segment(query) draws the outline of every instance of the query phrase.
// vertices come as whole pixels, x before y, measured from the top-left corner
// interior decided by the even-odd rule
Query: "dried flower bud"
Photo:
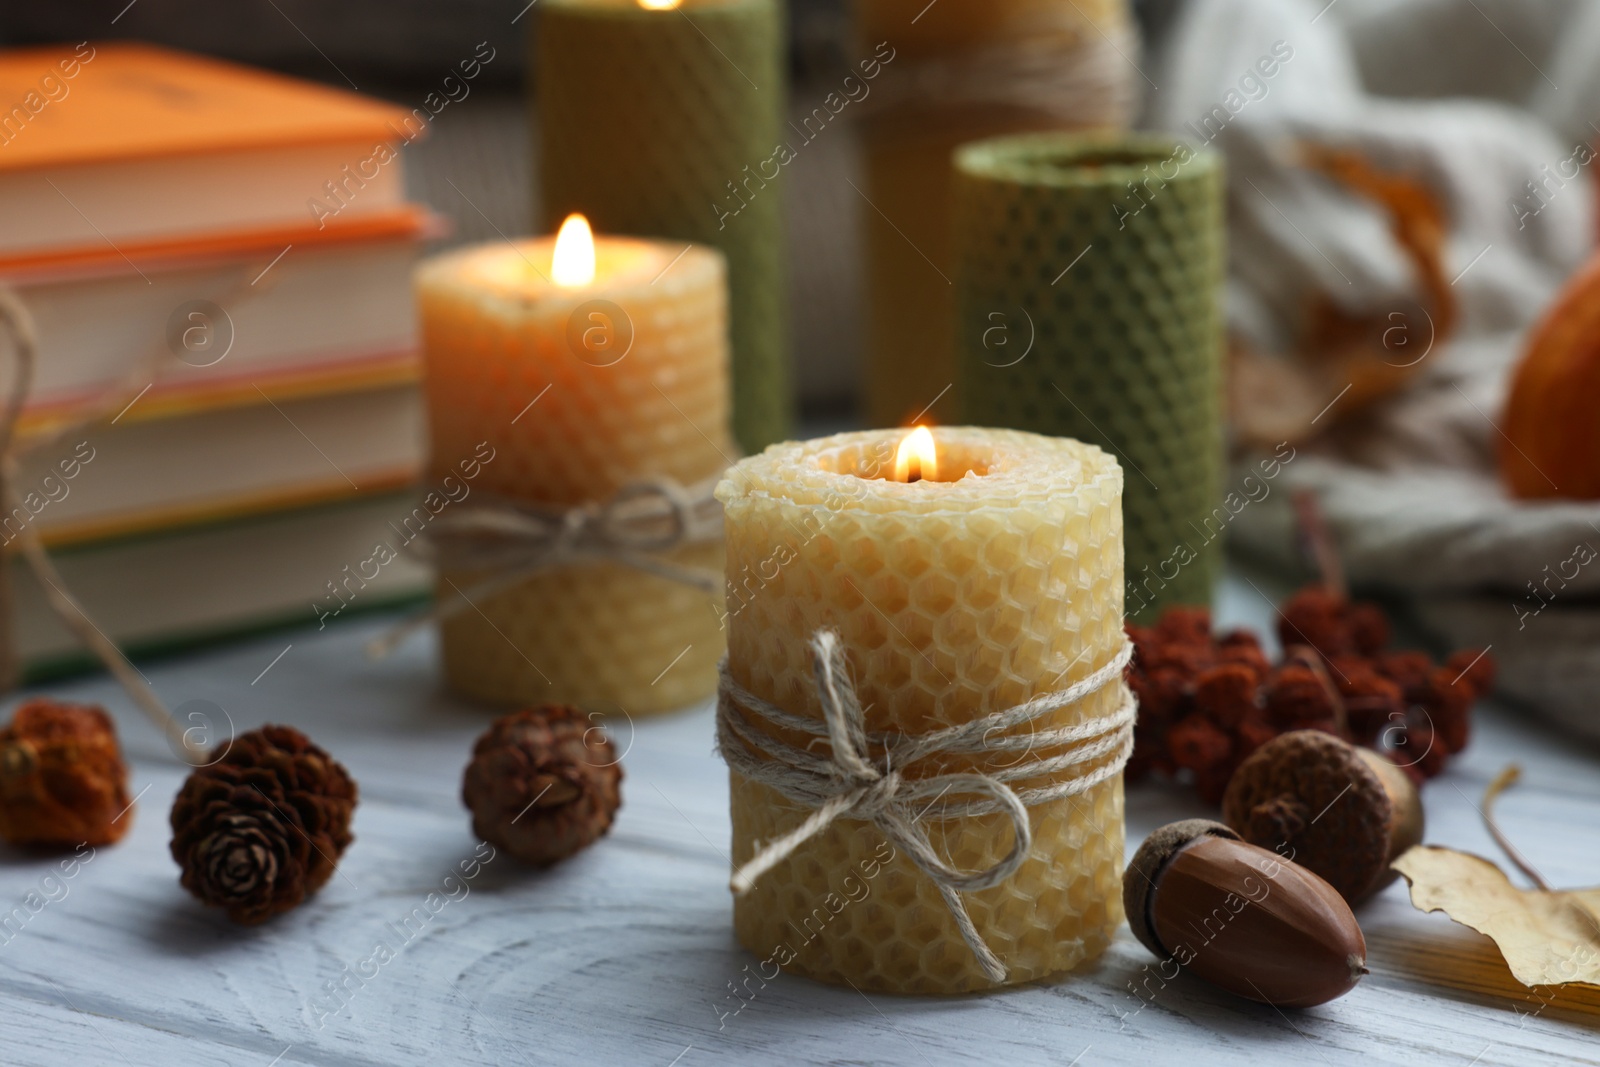
[[[133,821],[127,790],[127,773],[111,718],[101,708],[36,699],[23,704],[0,734],[0,837],[15,845],[70,848],[86,843],[97,847],[119,841]]]

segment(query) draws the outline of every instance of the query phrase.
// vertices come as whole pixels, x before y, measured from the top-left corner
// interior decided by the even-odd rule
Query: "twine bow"
[[[872,823],[936,884],[964,939],[987,976],[997,984],[1006,978],[1006,968],[979,934],[960,895],[1005,883],[1025,863],[1033,844],[1027,807],[1079,794],[1121,772],[1132,749],[1136,702],[1120,677],[1133,652],[1128,643],[1110,661],[1070,687],[976,720],[913,737],[867,734],[863,711],[837,633],[823,628],[811,640],[816,691],[824,713],[821,722],[793,714],[755,696],[734,681],[723,659],[716,726],[719,749],[731,768],[812,812],[797,828],[762,847],[732,875],[731,887],[738,895],[842,816]],[[922,824],[996,812],[1008,814],[1014,831],[1011,850],[993,866],[974,872],[961,872],[938,856]],[[1019,734],[1011,732],[1085,699],[1115,681],[1122,695],[1115,712],[1074,725]],[[981,771],[914,773],[919,764],[938,756],[973,755],[1021,750],[1017,762]],[[783,741],[753,719],[829,741],[832,750],[826,758]],[[1018,790],[1013,782],[1065,774],[1069,776],[1040,787]],[[1033,750],[1061,750],[1057,755],[1028,759]]]
[[[544,570],[594,561],[618,564],[714,595],[723,587],[723,575],[673,562],[666,555],[679,547],[715,543],[723,537],[722,507],[712,494],[722,472],[686,488],[668,477],[655,477],[626,485],[607,501],[586,503],[565,509],[529,504],[493,496],[484,504],[442,512],[411,547],[424,561],[442,569],[492,571],[494,576],[371,642],[369,653],[384,656],[420,626],[452,617],[484,596],[495,595]]]

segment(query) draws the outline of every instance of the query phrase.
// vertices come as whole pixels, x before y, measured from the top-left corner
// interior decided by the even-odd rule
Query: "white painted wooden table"
[[[625,805],[610,837],[555,871],[532,874],[501,856],[464,889],[446,880],[476,848],[457,790],[471,741],[488,718],[441,695],[425,639],[384,664],[366,662],[360,648],[382,623],[370,621],[261,639],[149,668],[149,679],[169,702],[212,701],[242,730],[269,720],[300,725],[348,766],[361,785],[355,840],[338,874],[312,903],[260,929],[240,929],[185,894],[167,852],[167,812],[184,770],[105,679],[54,687],[57,695],[105,702],[117,712],[140,800],[134,831],[62,882],[51,860],[0,853],[0,915],[36,891],[53,899],[15,931],[0,932],[0,1064],[186,1065],[701,1064],[1229,1064],[1251,1063],[1510,1064],[1600,1063],[1600,993],[1543,997],[1516,985],[1484,938],[1411,909],[1398,885],[1361,912],[1375,971],[1352,995],[1320,1009],[1284,1015],[1180,978],[1144,1005],[1125,988],[1151,959],[1126,931],[1095,971],[997,994],[945,1000],[870,996],[781,975],[739,1008],[728,987],[752,961],[731,936],[725,770],[712,752],[710,709],[616,729],[626,753]],[[1523,761],[1530,780],[1501,801],[1503,824],[1556,885],[1600,883],[1600,754],[1505,712],[1484,709],[1470,753],[1426,791],[1430,840],[1496,856],[1474,808],[1483,786],[1508,758]],[[1129,795],[1130,843],[1161,822],[1201,812],[1184,794],[1142,784]],[[1220,618],[1265,625],[1269,608],[1246,584],[1229,585]],[[375,969],[360,963],[416,908],[427,917],[395,959]],[[429,893],[455,896],[429,915]]]

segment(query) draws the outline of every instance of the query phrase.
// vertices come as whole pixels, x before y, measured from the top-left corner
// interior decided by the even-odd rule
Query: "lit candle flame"
[[[898,448],[895,463],[895,480],[901,482],[914,482],[920,480],[936,480],[938,473],[936,444],[929,428],[919,426],[906,436]]]
[[[594,281],[596,270],[594,238],[588,220],[581,214],[572,214],[563,223],[556,239],[553,256],[552,273],[555,284],[564,288],[586,287]]]
[[[644,8],[650,10],[673,10],[680,6],[681,0],[638,0],[639,5]]]

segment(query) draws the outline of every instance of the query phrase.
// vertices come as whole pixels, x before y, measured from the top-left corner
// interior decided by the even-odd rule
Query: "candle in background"
[[[495,243],[454,251],[423,264],[417,276],[434,477],[455,473],[458,462],[494,450],[472,484],[474,490],[552,509],[604,503],[624,487],[656,475],[688,486],[716,475],[734,452],[728,428],[728,368],[725,261],[716,250],[605,236],[596,241],[576,218],[563,227],[559,252],[551,239]],[[448,617],[440,626],[448,684],[465,695],[497,704],[574,703],[591,710],[648,713],[684,706],[711,695],[722,644],[720,608],[692,587],[615,563],[586,562],[545,570]],[[494,575],[447,567],[437,591],[445,604]],[[670,558],[682,566],[721,570],[721,545],[678,547]]]
[[[988,0],[931,4],[924,0],[855,0],[858,46],[866,55],[884,41],[894,50],[874,86],[864,136],[867,204],[863,208],[869,279],[867,366],[868,413],[873,424],[890,426],[916,419],[936,393],[954,380],[950,157],[964,142],[1011,132],[1126,126],[1136,105],[1138,73],[1128,60],[1139,48],[1125,0]],[[955,399],[949,394],[931,410],[935,419],[949,422]]]
[[[899,446],[904,431],[868,431],[778,446],[738,464],[717,488],[726,511],[730,674],[735,683],[792,714],[820,718],[808,642],[820,627],[838,631],[871,732],[919,734],[996,713],[1081,680],[1112,661],[1122,647],[1121,473],[1112,457],[1079,442],[1008,431],[942,428]],[[902,993],[949,993],[991,986],[934,883],[867,822],[842,817],[761,876],[734,903],[735,928],[741,943],[760,958],[819,979]],[[1082,792],[1030,808],[1034,847],[1017,873],[996,887],[962,895],[979,933],[1008,969],[1007,983],[1039,978],[1089,962],[1105,950],[1122,918],[1123,796],[1120,774]],[[811,812],[735,772],[730,776],[735,866],[804,822]],[[992,866],[1012,847],[1012,827],[1006,814],[983,814],[928,824],[933,846],[953,866],[968,871]],[[1040,732],[1115,712],[1121,696],[1112,685],[1034,725]],[[975,769],[974,757],[951,757],[949,770]]]
[[[1129,618],[1152,621],[1167,604],[1208,604],[1222,565],[1223,536],[1242,496],[1223,494],[1222,289],[1224,278],[1223,190],[1219,162],[1159,136],[1046,134],[996,140],[965,147],[958,155],[956,292],[960,316],[958,392],[963,419],[1091,441],[1115,453],[1124,464]]]
[[[781,141],[786,87],[781,4],[772,0],[547,0],[539,5],[536,96],[545,221],[552,227],[570,212],[582,212],[603,232],[636,234],[706,244],[724,251],[729,261],[735,436],[751,453],[788,435],[792,403],[788,348],[782,162],[772,158]]]

